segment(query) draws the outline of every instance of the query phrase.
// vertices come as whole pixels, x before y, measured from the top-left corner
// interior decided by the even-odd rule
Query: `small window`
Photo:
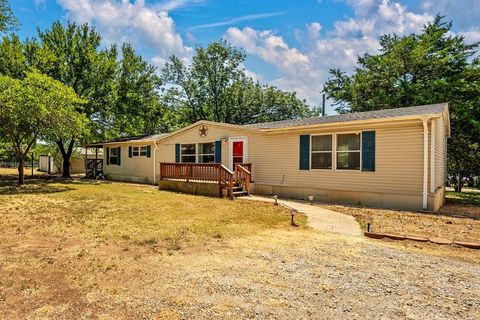
[[[199,148],[198,161],[200,163],[214,163],[215,161],[215,144],[216,143],[213,142],[209,143],[202,143],[198,144]]]
[[[311,169],[332,169],[332,135],[319,135],[317,136],[312,136],[311,139],[312,146],[311,147]]]
[[[139,156],[139,147],[132,147],[132,156]]]
[[[147,146],[140,146],[142,147],[137,146],[133,146],[132,149],[132,157],[145,156],[147,156]]]
[[[110,148],[109,153],[109,164],[112,165],[118,165],[118,148]]]
[[[352,134],[341,134],[337,135],[337,169],[346,170],[360,170],[360,133],[354,133]]]
[[[196,161],[196,145],[194,144],[182,144],[181,147],[181,162],[184,163],[195,163]]]

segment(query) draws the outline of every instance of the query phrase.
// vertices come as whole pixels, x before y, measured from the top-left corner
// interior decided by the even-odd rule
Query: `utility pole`
[[[322,117],[326,116],[325,115],[325,111],[326,99],[325,93],[322,93]]]

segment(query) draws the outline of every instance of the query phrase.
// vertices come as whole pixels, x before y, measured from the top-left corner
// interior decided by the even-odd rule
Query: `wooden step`
[[[248,192],[242,189],[241,191],[234,191],[233,194],[234,197],[247,196],[248,194]]]

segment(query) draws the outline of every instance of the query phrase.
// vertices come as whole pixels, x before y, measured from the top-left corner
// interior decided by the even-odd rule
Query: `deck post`
[[[221,167],[219,164],[217,167],[218,180],[219,186],[219,197],[221,198],[223,197],[222,190],[222,184],[221,171]]]
[[[95,150],[95,158],[94,173],[94,177],[95,181],[97,177],[97,170],[98,160],[97,162],[98,156],[98,148],[96,145]],[[87,159],[88,157],[88,152],[87,154]]]

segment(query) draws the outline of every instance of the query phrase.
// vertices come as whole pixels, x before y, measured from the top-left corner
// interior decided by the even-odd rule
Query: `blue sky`
[[[36,28],[45,29],[55,20],[92,23],[103,36],[104,45],[129,41],[148,60],[160,67],[170,55],[176,54],[188,62],[191,58],[196,45],[205,45],[211,41],[223,38],[235,45],[244,49],[247,54],[245,67],[248,74],[262,82],[269,83],[285,90],[292,90],[313,105],[320,104],[322,85],[327,78],[329,69],[338,67],[347,71],[353,70],[357,55],[378,50],[377,37],[384,33],[406,34],[418,31],[439,12],[454,22],[454,33],[463,33],[468,41],[480,41],[480,0],[474,0],[288,0],[106,0],[13,0],[12,7],[21,24],[19,32],[22,37],[36,36]]]

